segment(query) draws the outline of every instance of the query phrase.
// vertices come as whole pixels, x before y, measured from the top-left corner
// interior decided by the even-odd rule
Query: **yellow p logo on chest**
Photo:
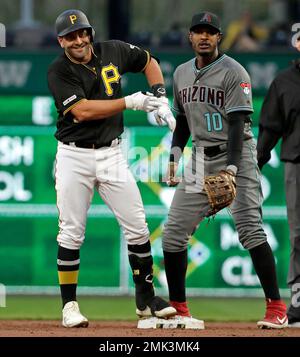
[[[109,65],[102,67],[101,74],[102,79],[105,87],[105,91],[108,96],[112,96],[113,94],[113,89],[111,85],[113,83],[118,83],[121,77],[118,71],[118,67],[117,67],[111,63]]]

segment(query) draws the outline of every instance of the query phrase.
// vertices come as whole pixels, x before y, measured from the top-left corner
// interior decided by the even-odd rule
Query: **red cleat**
[[[182,302],[170,301],[170,305],[174,307],[177,311],[177,315],[190,317],[191,316],[189,310],[188,305],[187,307],[187,302]]]
[[[288,319],[286,313],[286,307],[285,303],[281,300],[276,300],[266,299],[266,313],[264,319],[257,322],[257,326],[262,329],[280,329],[284,328],[288,326]]]

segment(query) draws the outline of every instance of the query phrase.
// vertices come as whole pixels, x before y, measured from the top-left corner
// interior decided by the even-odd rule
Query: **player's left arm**
[[[143,72],[145,75],[149,85],[151,87],[156,84],[162,83],[160,84],[164,85],[164,80],[162,72],[160,66],[158,62],[155,58],[151,57],[148,63]]]
[[[158,62],[149,52],[132,44],[121,41],[115,40],[111,43],[119,50],[121,60],[119,66],[119,70],[121,75],[127,72],[137,73],[138,72],[142,72],[145,76],[147,80],[150,87],[160,84],[164,89],[164,80],[162,72]],[[166,95],[165,91],[162,95]]]
[[[227,156],[227,166],[226,170],[231,170],[236,176],[239,167],[242,149],[243,147],[244,134],[244,130],[245,122],[249,120],[249,116],[247,112],[240,111],[236,111],[228,114],[228,133]]]
[[[165,96],[166,96],[166,92],[164,84],[164,80],[162,72],[160,67],[159,64],[155,58],[151,57],[149,62],[146,67],[145,66],[144,73],[145,75],[149,85],[152,89],[153,94],[158,97]]]
[[[159,98],[161,105],[158,109],[154,111],[154,116],[158,124],[162,125],[164,121],[168,126],[171,131],[174,132],[176,125],[176,121],[170,108],[167,96],[166,95],[166,90],[164,85],[164,81],[162,72],[158,62],[155,58],[151,57],[151,59],[144,71],[144,73],[155,97]]]
[[[124,61],[120,65],[120,73],[133,72],[143,72],[152,91],[152,94],[159,99],[158,103],[160,104],[158,108],[154,112],[155,119],[159,125],[166,123],[171,131],[174,131],[176,125],[176,121],[170,109],[164,84],[164,80],[162,72],[158,62],[155,58],[151,56],[149,52],[138,47],[121,41],[114,41],[115,47],[117,45]]]
[[[249,115],[253,113],[252,100],[251,84],[249,76],[245,69],[241,66],[237,66],[226,73],[225,80],[225,91],[226,95],[225,106],[225,110],[228,120],[228,137],[227,150],[228,154],[227,159],[227,170],[231,170],[235,174],[237,173],[239,166],[243,144],[244,136],[244,130],[245,122],[251,122]]]

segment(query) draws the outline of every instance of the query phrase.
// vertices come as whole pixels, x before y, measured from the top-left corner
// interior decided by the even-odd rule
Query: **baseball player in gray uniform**
[[[216,174],[223,170],[235,176],[237,195],[230,208],[239,237],[240,242],[249,252],[266,297],[266,313],[264,318],[256,324],[261,328],[283,328],[287,326],[286,306],[280,297],[273,254],[267,240],[262,224],[261,206],[262,196],[259,171],[256,159],[256,147],[251,130],[251,120],[249,115],[253,112],[250,79],[245,69],[232,58],[217,51],[222,34],[219,20],[216,15],[208,12],[201,12],[193,17],[189,34],[189,39],[196,57],[178,67],[174,74],[174,109],[177,113],[177,122],[172,141],[172,146],[167,176],[169,185],[176,185],[178,181],[175,176],[178,161],[191,134],[193,144],[192,157],[185,169],[184,176],[175,193],[163,234],[163,247],[170,302],[177,310],[181,324],[189,328],[204,328],[203,321],[194,319],[190,315],[186,300],[185,279],[188,259],[187,250],[188,240],[202,220],[210,215],[210,208],[207,195],[203,189],[203,176]]]

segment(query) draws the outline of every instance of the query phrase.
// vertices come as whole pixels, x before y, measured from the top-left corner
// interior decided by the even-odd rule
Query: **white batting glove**
[[[158,114],[158,109],[156,109],[153,113],[156,121],[159,126],[163,126],[164,124],[162,119]],[[163,96],[159,97],[158,100],[159,100],[161,105],[168,105],[168,101],[167,97]]]
[[[173,133],[176,127],[176,120],[173,115],[169,107],[168,100],[166,97],[161,97],[157,99],[159,100],[161,104],[158,109],[154,111],[154,116],[158,125],[163,125],[163,122],[165,122]]]
[[[141,110],[146,112],[150,112],[158,108],[161,103],[160,104],[159,98],[157,98],[152,95],[147,94],[143,94],[141,91],[125,97],[125,99],[126,109]]]

